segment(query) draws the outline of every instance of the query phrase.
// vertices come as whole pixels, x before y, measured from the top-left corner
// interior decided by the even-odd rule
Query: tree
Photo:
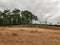
[[[9,21],[9,15],[8,15],[10,11],[11,10],[4,10],[1,14],[3,17],[3,23],[2,21],[3,25],[9,25],[10,24]]]
[[[4,12],[0,11],[0,25],[10,25],[23,24],[32,24],[32,20],[38,20],[37,16],[33,15],[30,11],[27,10],[23,11],[18,10],[20,9],[15,9],[11,11],[7,9],[7,10],[2,11]],[[21,14],[20,15],[20,13],[21,13]]]
[[[12,13],[11,17],[13,20],[13,22],[11,23],[16,24],[20,24],[20,10],[16,9],[12,11]]]
[[[59,24],[59,22],[56,23]]]
[[[24,12],[23,10],[21,14],[22,16],[22,23],[28,24],[32,24],[32,20],[38,20],[37,17],[38,16],[33,15],[30,11],[26,10]]]
[[[51,21],[49,25],[52,25]]]
[[[2,12],[0,10],[0,24],[1,26],[3,21],[2,20],[3,16],[2,18]]]
[[[47,21],[44,22],[47,24]]]

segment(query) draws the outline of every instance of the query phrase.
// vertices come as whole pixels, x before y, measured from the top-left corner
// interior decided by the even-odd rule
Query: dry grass
[[[0,45],[60,45],[60,30],[59,29],[57,30],[58,29],[54,30],[56,29],[52,29],[48,28],[48,30],[46,26],[46,28],[42,28],[30,27],[26,28],[28,27],[21,27],[15,26],[17,27],[12,26],[14,27],[0,27]]]

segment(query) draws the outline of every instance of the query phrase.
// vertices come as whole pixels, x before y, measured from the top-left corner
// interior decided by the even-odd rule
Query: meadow
[[[60,45],[60,27],[52,26],[48,26],[34,25],[17,25],[13,26],[0,26],[0,45]]]

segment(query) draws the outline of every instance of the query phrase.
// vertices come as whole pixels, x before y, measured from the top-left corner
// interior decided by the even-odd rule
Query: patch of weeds
[[[18,34],[16,33],[12,33],[13,36],[18,36]]]
[[[22,32],[26,30],[21,29],[20,31]]]
[[[5,30],[3,27],[1,30]]]
[[[0,37],[2,35],[0,32]]]
[[[55,32],[56,34],[60,34],[60,32]]]
[[[44,33],[42,32],[38,31],[40,32],[38,33]]]
[[[32,31],[34,30],[30,31],[30,33],[37,33],[39,31]]]

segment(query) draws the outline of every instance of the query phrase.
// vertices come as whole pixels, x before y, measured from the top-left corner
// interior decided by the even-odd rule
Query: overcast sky
[[[46,21],[54,23],[59,22],[60,22],[60,0],[0,0],[0,10],[8,9],[12,9],[11,10],[15,8],[17,8],[21,10],[29,10],[34,14],[38,16],[40,22],[41,21]]]

